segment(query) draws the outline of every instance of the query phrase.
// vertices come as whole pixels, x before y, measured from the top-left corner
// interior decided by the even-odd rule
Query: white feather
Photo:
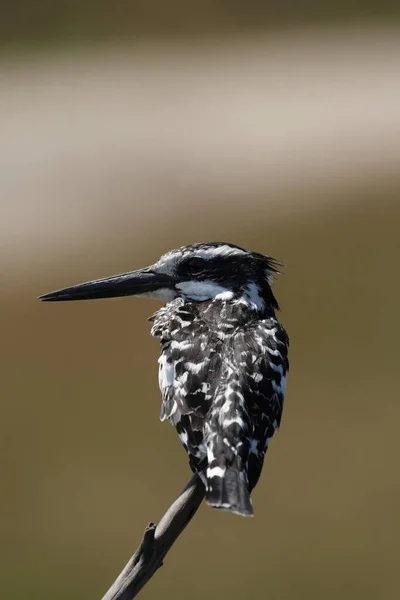
[[[226,295],[229,294],[231,298],[233,296],[232,292],[228,289],[212,281],[199,281],[191,280],[176,284],[176,289],[184,296],[189,299],[197,301],[202,301],[215,298],[220,295],[224,295],[226,300]]]

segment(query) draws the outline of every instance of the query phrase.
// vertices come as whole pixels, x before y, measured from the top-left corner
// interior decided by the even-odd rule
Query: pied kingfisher
[[[62,289],[39,297],[46,301],[67,301],[133,295],[157,298],[167,303],[149,319],[153,323],[151,333],[161,341],[161,355],[159,359],[159,381],[162,397],[161,420],[167,419],[173,424],[188,455],[191,468],[199,474],[205,486],[207,503],[215,508],[224,509],[245,516],[253,515],[250,493],[258,481],[269,442],[280,423],[282,412],[288,366],[288,336],[275,315],[278,305],[271,288],[279,262],[270,257],[248,251],[229,243],[197,243],[168,252],[150,267]]]

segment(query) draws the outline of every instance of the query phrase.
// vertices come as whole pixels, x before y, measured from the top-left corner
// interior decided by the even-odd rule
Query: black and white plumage
[[[181,441],[188,454],[191,468],[199,473],[206,487],[206,500],[211,506],[249,517],[253,512],[250,493],[258,481],[269,442],[281,421],[288,366],[288,336],[276,318],[277,303],[271,288],[278,264],[274,259],[225,243],[200,243],[170,251],[149,268],[64,289],[41,298],[45,300],[69,300],[126,295],[149,296],[164,299],[168,303],[151,317],[153,336],[160,338],[159,381],[162,397],[161,420],[168,419],[176,428]]]

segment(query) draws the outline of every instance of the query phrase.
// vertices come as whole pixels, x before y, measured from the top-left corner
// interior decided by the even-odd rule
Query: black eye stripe
[[[240,267],[240,262],[236,256],[222,258],[218,256],[207,259],[195,256],[185,260],[181,265],[181,269],[187,272],[195,274],[204,272],[211,273],[216,272],[227,273],[229,269]]]
[[[198,257],[194,257],[189,259],[186,261],[186,267],[190,269],[191,270],[201,270],[207,267],[207,263],[209,263],[210,262],[206,260]]]

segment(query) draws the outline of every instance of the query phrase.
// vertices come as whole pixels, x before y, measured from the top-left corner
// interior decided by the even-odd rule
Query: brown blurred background
[[[395,600],[400,596],[398,569],[400,550],[398,442],[398,273],[400,242],[400,151],[399,4],[389,2],[282,3],[216,1],[196,2],[31,2],[3,2],[0,23],[0,218],[2,412],[0,438],[1,491],[0,532],[1,538],[0,585],[2,598],[83,599],[101,597],[135,549],[149,520],[158,520],[191,474],[174,429],[158,420],[160,400],[157,382],[158,342],[150,338],[147,318],[159,306],[154,300],[130,299],[42,306],[35,297],[56,288],[150,264],[165,250],[196,241],[229,241],[282,259],[287,266],[275,289],[291,340],[291,368],[283,424],[270,448],[261,480],[254,494],[255,518],[249,521],[203,507],[169,554],[164,567],[143,590],[142,598],[317,599]]]

